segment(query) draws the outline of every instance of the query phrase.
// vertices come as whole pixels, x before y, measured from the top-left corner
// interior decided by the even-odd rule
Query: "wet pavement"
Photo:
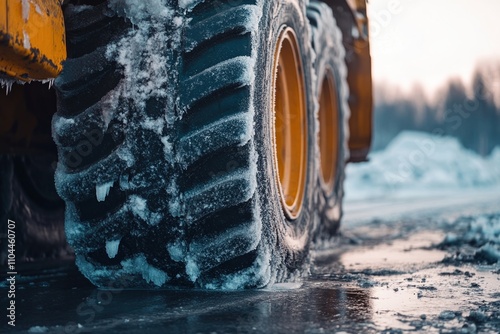
[[[498,262],[458,255],[474,252],[474,245],[442,243],[450,233],[463,234],[467,231],[466,217],[471,217],[470,207],[466,210],[442,211],[443,215],[427,214],[394,217],[386,220],[346,217],[341,237],[327,245],[320,245],[314,253],[314,263],[309,276],[303,282],[282,284],[266,290],[226,292],[191,290],[132,291],[123,289],[127,282],[116,282],[110,290],[97,290],[85,280],[71,262],[55,263],[41,272],[32,266],[19,267],[16,294],[17,312],[15,332],[77,333],[81,332],[164,333],[381,333],[421,332],[426,333],[500,333],[500,266]],[[489,217],[500,217],[500,210],[493,204],[485,205],[483,200],[482,214],[489,210]],[[8,298],[2,291],[2,309]],[[1,332],[6,328],[12,331],[3,320]]]

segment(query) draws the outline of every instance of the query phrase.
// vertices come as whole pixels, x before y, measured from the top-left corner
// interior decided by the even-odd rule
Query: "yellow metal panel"
[[[357,11],[366,9],[366,0],[347,0],[347,2],[351,8],[352,10],[356,10]]]
[[[368,19],[366,9],[366,0],[324,0],[332,9],[334,15],[343,35],[343,43],[346,50],[346,64],[348,68],[348,72],[347,79],[350,93],[349,100],[349,105],[351,112],[349,123],[350,134],[349,138],[350,162],[358,162],[366,160],[371,145],[372,131],[372,113],[373,105],[370,49],[368,25]]]
[[[0,0],[0,73],[24,81],[49,79],[56,77],[62,69],[62,63],[66,57],[66,48],[64,23],[60,0]]]

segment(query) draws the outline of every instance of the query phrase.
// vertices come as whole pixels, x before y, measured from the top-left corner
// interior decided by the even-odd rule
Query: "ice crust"
[[[26,32],[23,32],[23,47],[28,50],[29,50],[31,46],[29,36]]]
[[[184,260],[186,255],[186,246],[184,242],[177,242],[175,243],[167,246],[167,251],[168,249],[169,254],[174,261],[180,262]]]
[[[22,14],[23,20],[27,21],[29,20],[30,6],[30,1],[26,0],[23,0],[21,1],[22,5]]]
[[[174,13],[174,9],[167,7],[167,0],[143,0],[139,1],[135,0],[109,0],[109,7],[115,11],[119,15],[128,18],[134,25],[138,25],[141,27],[145,26],[145,22],[150,18],[157,20],[171,19]]]
[[[131,274],[140,274],[144,280],[148,283],[152,283],[157,286],[162,286],[166,283],[169,278],[167,274],[160,270],[154,267],[148,263],[144,255],[142,254],[134,258],[122,261],[121,264],[125,272]]]
[[[127,276],[135,275],[140,276],[147,283],[159,287],[164,286],[171,278],[164,272],[148,263],[144,255],[145,254],[139,254],[134,257],[121,262],[121,268],[117,270],[110,270],[103,268],[97,268],[91,263],[87,261],[84,257],[77,254],[76,258],[76,262],[79,268],[82,272],[87,274],[89,278],[95,282],[100,280],[104,280],[109,283],[113,281],[113,279],[117,279],[124,277],[128,279],[123,279],[124,283],[131,278]],[[129,287],[127,284],[125,287]]]
[[[59,132],[62,132],[66,130],[66,128],[70,126],[75,124],[75,120],[73,118],[57,117],[56,116],[55,121],[53,124],[54,128]]]
[[[148,209],[147,205],[147,201],[139,196],[134,195],[130,197],[128,206],[132,212],[150,225],[156,225],[160,222],[163,217],[161,213],[155,212]]]

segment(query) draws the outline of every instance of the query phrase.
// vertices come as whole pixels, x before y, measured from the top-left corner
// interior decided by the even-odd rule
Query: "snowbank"
[[[374,198],[378,197],[425,196],[430,193],[494,187],[498,187],[500,192],[500,147],[497,147],[489,157],[483,158],[471,151],[464,149],[455,138],[437,136],[419,132],[407,131],[397,136],[384,151],[371,154],[367,163],[357,164],[349,164],[346,171],[346,200],[352,200]]]
[[[445,249],[451,250],[451,256],[446,258],[445,261],[460,262],[485,263],[492,264],[500,261],[500,215],[496,214],[487,215],[486,214],[475,217],[463,217],[458,219],[454,224],[458,225],[458,233],[447,233],[444,240],[439,246]]]

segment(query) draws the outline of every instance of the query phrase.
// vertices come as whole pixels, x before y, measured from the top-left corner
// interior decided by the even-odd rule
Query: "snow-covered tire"
[[[145,33],[110,9],[108,0],[94,6],[70,4],[64,8],[67,35],[68,55],[63,71],[55,83],[58,100],[58,110],[53,119],[53,136],[58,148],[59,160],[55,176],[58,193],[66,202],[65,224],[68,241],[75,251],[76,262],[80,269],[94,284],[104,287],[114,283],[120,277],[127,276],[128,287],[153,285],[161,286],[171,277],[172,284],[184,277],[175,275],[184,268],[171,259],[165,246],[179,238],[176,222],[169,213],[168,177],[172,174],[170,164],[166,163],[161,133],[162,129],[154,126],[154,119],[165,117],[162,113],[167,98],[152,96],[139,107],[135,99],[146,85],[146,80],[132,82],[128,75],[132,69],[126,67],[114,51],[122,43],[138,43]],[[125,56],[134,57],[143,50],[130,48]],[[162,30],[172,29],[165,25]],[[147,63],[137,65],[147,67]],[[165,87],[155,87],[160,91]]]
[[[319,130],[317,148],[319,158],[317,166],[317,183],[315,195],[320,223],[316,231],[316,236],[321,239],[327,238],[333,235],[338,231],[342,214],[343,186],[345,175],[345,164],[348,159],[349,152],[347,147],[348,137],[348,122],[350,114],[348,103],[349,94],[347,80],[347,69],[345,63],[345,52],[342,42],[342,34],[337,25],[329,6],[324,3],[313,0],[308,4],[307,13],[312,32],[311,37],[312,47],[316,56],[314,63],[315,77],[314,93],[318,101],[317,111],[318,129]],[[331,146],[321,142],[334,140]],[[327,97],[324,92],[329,89],[331,96]],[[333,153],[325,152],[329,148]],[[326,161],[326,166],[322,164]]]
[[[56,177],[58,192],[66,202],[66,234],[75,251],[80,269],[96,285],[105,286],[125,275],[129,286],[193,285],[208,288],[230,288],[261,287],[298,275],[303,268],[310,244],[316,177],[314,166],[314,104],[312,78],[312,56],[304,1],[244,1],[183,1],[191,7],[183,8],[178,6],[131,8],[128,1],[112,1],[112,7],[118,15],[127,16],[128,20],[110,14],[106,5],[67,9],[68,37],[71,56],[57,82],[59,110],[53,120],[54,136],[59,152],[59,161]],[[294,219],[287,218],[282,208],[275,165],[273,127],[274,122],[273,103],[274,49],[287,26],[297,37],[304,81],[307,134],[306,171],[302,209]],[[82,51],[77,43],[83,36],[95,36],[94,42],[84,44]],[[116,32],[112,35],[99,33],[103,29]],[[114,24],[127,26],[113,30]]]

